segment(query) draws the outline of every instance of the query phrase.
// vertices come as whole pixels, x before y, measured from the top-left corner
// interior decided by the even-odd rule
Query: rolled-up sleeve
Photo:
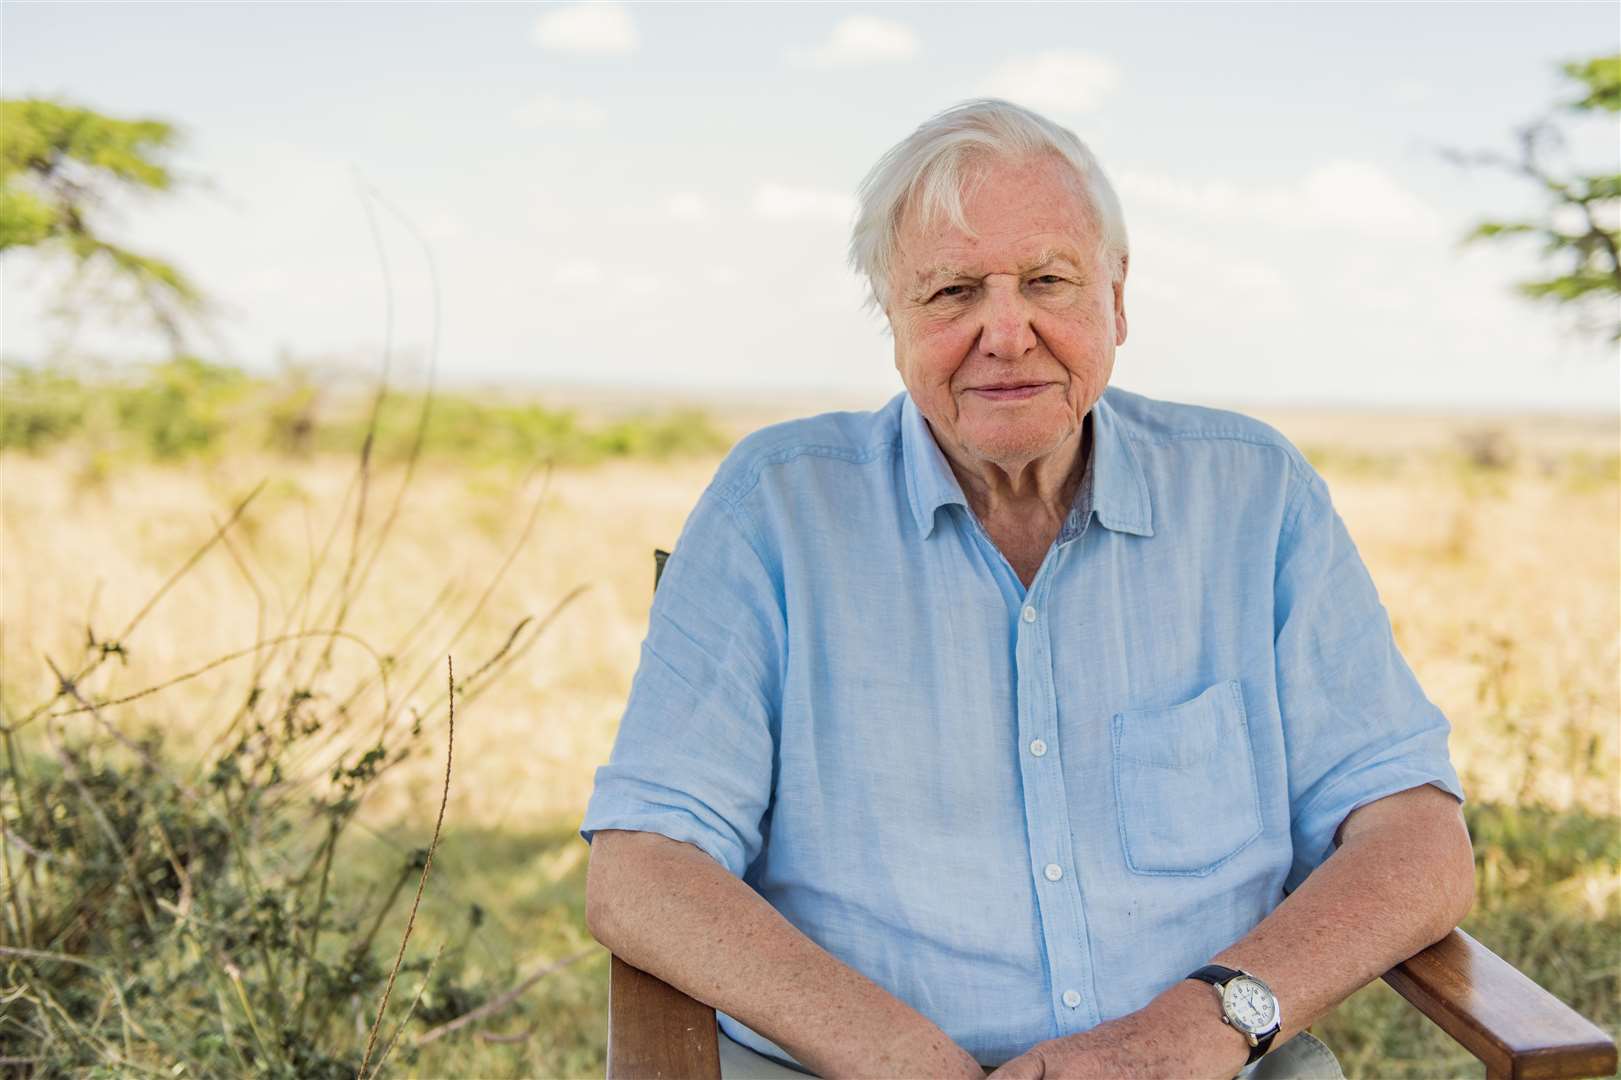
[[[762,849],[762,820],[770,804],[786,633],[778,573],[764,556],[745,515],[712,485],[689,516],[653,597],[648,633],[608,765],[600,766],[579,834],[588,842],[599,829],[644,830],[696,845],[740,879]]]
[[[1428,699],[1395,644],[1388,615],[1321,478],[1308,467],[1302,473],[1280,540],[1275,595],[1275,648],[1279,702],[1286,747],[1294,857],[1285,887],[1293,890],[1332,853],[1335,833],[1348,813],[1378,799],[1428,782],[1462,801],[1464,796],[1448,752],[1449,721]]]

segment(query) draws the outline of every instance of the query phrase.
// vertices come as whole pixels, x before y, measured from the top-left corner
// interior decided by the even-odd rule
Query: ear
[[[1129,265],[1129,254],[1122,257],[1119,278],[1113,283],[1114,313],[1116,328],[1116,346],[1124,345],[1127,337],[1128,327],[1123,296],[1125,282]]]

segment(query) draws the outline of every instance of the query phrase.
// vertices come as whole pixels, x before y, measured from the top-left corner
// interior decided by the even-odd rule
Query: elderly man
[[[880,160],[864,184],[851,254],[888,318],[905,392],[874,413],[835,413],[772,426],[741,441],[689,516],[665,572],[612,758],[601,770],[580,834],[592,844],[586,913],[592,933],[615,953],[719,1010],[726,1074],[952,1077],[1007,1076],[1339,1076],[1337,1065],[1302,1029],[1364,983],[1450,931],[1473,900],[1473,863],[1443,716],[1429,703],[1394,645],[1387,615],[1319,476],[1278,432],[1243,416],[1106,389],[1126,329],[1127,238],[1117,197],[1089,150],[1069,131],[1007,102],[972,101],[934,117]]]

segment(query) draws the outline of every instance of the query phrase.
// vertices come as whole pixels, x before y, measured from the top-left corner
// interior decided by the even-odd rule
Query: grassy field
[[[21,761],[44,760],[46,720],[20,723],[59,694],[61,672],[96,662],[82,692],[109,703],[283,632],[340,621],[355,638],[307,640],[248,654],[100,715],[129,737],[158,731],[173,762],[205,761],[255,688],[306,693],[280,715],[342,718],[289,750],[289,767],[323,775],[330,752],[417,727],[398,763],[377,777],[334,857],[333,895],[358,902],[409,876],[404,901],[388,908],[376,940],[398,944],[415,878],[400,872],[431,837],[444,767],[445,655],[454,655],[458,673],[491,668],[461,691],[446,819],[392,1011],[406,1008],[436,950],[445,949],[389,1069],[415,1075],[601,1076],[607,962],[583,926],[585,847],[574,834],[598,764],[606,760],[645,629],[654,546],[670,546],[729,439],[762,422],[808,410],[800,404],[710,409],[720,440],[587,454],[550,470],[535,468],[528,443],[485,454],[444,435],[417,464],[391,524],[385,524],[408,470],[404,454],[383,455],[367,475],[363,515],[353,453],[228,438],[205,454],[108,454],[107,444],[73,432],[0,451],[0,700]],[[1452,753],[1467,788],[1481,874],[1481,897],[1468,929],[1615,1032],[1621,1021],[1621,770],[1618,766],[1621,481],[1614,421],[1295,413],[1266,414],[1318,464],[1375,578],[1408,661],[1454,725]],[[1471,1075],[1470,1063],[1377,984],[1316,1026],[1353,1075]],[[497,1014],[416,1049],[410,1041],[550,964],[568,959]],[[81,711],[48,721],[64,740],[96,735],[95,719]],[[170,588],[164,585],[263,480],[241,515]],[[364,1045],[368,1002],[354,999],[341,1022]],[[469,423],[498,428],[511,414],[485,412]],[[160,597],[130,632],[124,630],[156,593]]]

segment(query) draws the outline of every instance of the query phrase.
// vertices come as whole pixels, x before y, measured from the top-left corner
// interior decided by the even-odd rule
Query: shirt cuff
[[[1292,892],[1333,853],[1335,835],[1347,816],[1359,808],[1387,796],[1429,783],[1464,803],[1465,797],[1455,771],[1448,763],[1439,767],[1405,767],[1393,769],[1387,766],[1347,776],[1321,794],[1297,816],[1294,828],[1294,859],[1284,890]]]
[[[742,878],[744,868],[734,865],[740,861],[714,833],[688,814],[678,811],[662,813],[588,815],[579,830],[580,836],[589,844],[595,832],[606,829],[648,832],[662,835],[670,839],[691,844],[703,851],[735,877]]]

